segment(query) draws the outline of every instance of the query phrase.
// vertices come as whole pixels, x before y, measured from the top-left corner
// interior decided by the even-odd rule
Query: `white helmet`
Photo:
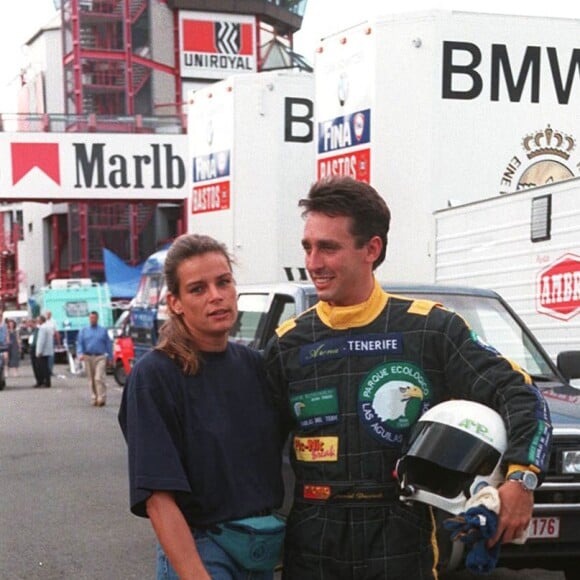
[[[501,460],[507,446],[507,436],[503,420],[497,412],[482,404],[464,400],[452,400],[434,406],[420,417],[412,432],[407,453],[398,461],[396,471],[401,486],[401,501],[419,501],[436,507],[455,515],[463,511],[466,500],[486,485],[497,487],[504,479],[501,467]]]

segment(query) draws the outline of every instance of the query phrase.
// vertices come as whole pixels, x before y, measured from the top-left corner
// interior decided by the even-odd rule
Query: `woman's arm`
[[[148,499],[146,503],[147,512],[159,541],[172,566],[181,580],[212,580],[204,566],[198,552],[190,529],[181,511],[177,505],[171,492],[155,491]]]

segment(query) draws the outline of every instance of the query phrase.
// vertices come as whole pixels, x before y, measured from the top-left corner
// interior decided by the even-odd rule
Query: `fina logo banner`
[[[182,78],[213,79],[222,79],[230,75],[248,72],[256,72],[255,18],[248,16],[182,11],[179,15],[180,49],[180,71]]]

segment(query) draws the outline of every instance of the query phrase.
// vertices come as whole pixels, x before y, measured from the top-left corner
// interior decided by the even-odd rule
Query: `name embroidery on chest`
[[[331,339],[317,342],[301,347],[300,352],[300,361],[301,365],[314,364],[326,360],[342,358],[349,356],[373,356],[387,354],[401,354],[403,351],[403,340],[402,333],[397,333],[358,335],[348,337]]]

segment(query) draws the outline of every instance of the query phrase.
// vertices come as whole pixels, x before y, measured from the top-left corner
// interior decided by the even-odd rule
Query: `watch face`
[[[509,477],[510,480],[520,481],[525,489],[529,491],[533,491],[537,488],[538,484],[538,479],[535,473],[531,471],[517,471],[512,473]]]
[[[523,473],[522,482],[525,488],[532,491],[536,489],[538,481],[536,474],[530,471]]]

